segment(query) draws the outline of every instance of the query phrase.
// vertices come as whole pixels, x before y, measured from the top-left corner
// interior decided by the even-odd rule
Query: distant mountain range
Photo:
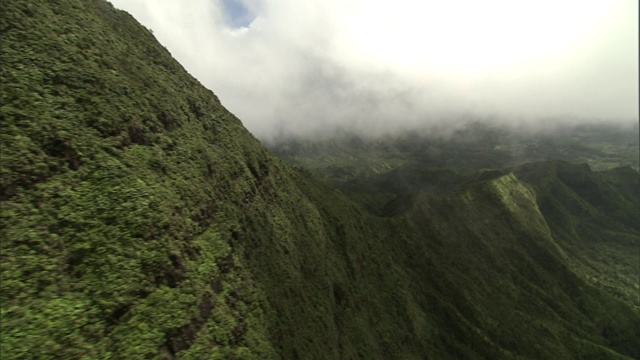
[[[576,128],[565,134],[522,137],[476,123],[449,138],[433,139],[424,134],[369,141],[352,135],[314,141],[289,139],[264,148],[218,100],[183,69],[142,25],[104,0],[16,1],[3,3],[0,15],[0,134],[2,141],[0,164],[1,317],[0,359],[625,359],[640,358],[640,324],[638,262],[640,200],[636,136],[611,129]]]
[[[268,144],[269,148],[287,161],[307,168],[326,178],[339,181],[355,176],[379,174],[403,165],[412,164],[434,168],[444,168],[459,171],[471,171],[501,168],[548,160],[562,160],[573,163],[587,163],[594,170],[604,170],[628,165],[638,171],[640,163],[639,130],[637,123],[623,124],[610,123],[558,124],[548,130],[478,121],[455,125],[457,130],[445,132],[427,128],[381,136],[372,137],[348,131],[335,131],[333,136],[324,136],[320,138],[298,137],[280,137]],[[331,168],[340,170],[342,175],[332,173]],[[354,172],[350,177],[349,170]]]

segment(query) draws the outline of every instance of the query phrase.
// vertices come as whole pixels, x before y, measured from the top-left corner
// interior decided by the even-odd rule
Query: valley
[[[638,219],[640,204],[636,134],[627,131],[586,129],[538,137],[517,137],[476,124],[454,137],[433,140],[418,134],[371,141],[348,134],[331,139],[295,140],[264,146],[217,97],[184,69],[142,24],[106,1],[62,0],[56,2],[19,0],[4,4],[0,17],[0,101],[0,173],[1,359],[627,359],[640,358],[640,310],[638,306]]]

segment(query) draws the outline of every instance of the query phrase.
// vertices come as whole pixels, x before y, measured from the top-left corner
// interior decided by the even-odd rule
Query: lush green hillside
[[[412,209],[406,213],[411,223],[420,228],[419,233],[432,234],[434,240],[426,243],[419,238],[412,246],[409,259],[418,279],[432,279],[434,274],[445,279],[449,286],[444,290],[449,304],[455,304],[465,317],[466,334],[480,333],[484,336],[474,342],[481,350],[489,346],[479,341],[490,339],[514,356],[523,354],[532,358],[596,358],[608,354],[596,344],[605,344],[638,356],[634,339],[638,331],[638,314],[595,289],[588,287],[577,274],[567,267],[568,257],[538,206],[536,191],[512,173],[497,177],[472,183],[461,189],[439,196],[421,193]],[[616,335],[605,332],[611,327],[620,329]],[[480,353],[486,358],[496,358],[493,354]],[[563,342],[563,346],[557,347],[557,341]],[[433,265],[423,262],[426,257]],[[548,336],[538,337],[542,332]]]
[[[555,239],[568,257],[570,266],[580,275],[603,290],[624,301],[637,312],[640,312],[640,278],[640,224],[637,219],[640,214],[640,178],[638,172],[628,167],[618,168],[604,172],[592,172],[587,165],[573,165],[561,162],[550,162],[523,165],[515,170],[519,177],[533,185],[538,197],[538,202]]]
[[[453,206],[443,206],[442,201],[469,190],[488,180],[512,173],[523,184],[531,187],[552,243],[562,256],[560,261],[578,278],[623,302],[633,311],[639,313],[640,231],[636,222],[640,214],[640,181],[638,172],[630,167],[621,167],[595,173],[586,165],[576,165],[562,161],[544,161],[506,168],[512,162],[520,163],[514,154],[506,159],[496,154],[495,143],[500,142],[497,130],[476,124],[468,128],[477,130],[474,137],[467,134],[446,144],[428,136],[401,136],[364,140],[344,134],[337,137],[312,141],[301,139],[289,139],[270,146],[288,161],[305,167],[341,190],[372,213],[384,217],[413,216],[428,203],[429,215],[422,213],[416,219],[441,217],[447,208],[464,209],[464,203]],[[566,158],[574,162],[585,160],[592,164],[600,161],[596,149],[608,144],[604,149],[632,147],[635,140],[614,126],[591,125],[568,128],[556,134],[539,134],[529,139],[522,139],[521,145],[527,147],[532,143],[546,141],[548,148],[540,148],[538,155],[541,159]],[[495,240],[515,231],[513,222],[504,229],[497,220],[496,209],[488,209],[481,217],[489,217],[493,233],[459,235],[448,233],[443,238],[453,239],[474,237],[488,241],[490,248]],[[450,148],[456,151],[441,152],[443,157],[451,153],[450,166],[424,155],[424,149]],[[465,216],[454,221],[458,232],[477,231],[477,225]],[[617,153],[609,158],[608,164],[623,164],[627,161],[637,162],[638,154]],[[575,147],[569,137],[579,137],[585,141],[581,148]],[[451,219],[446,217],[432,222],[449,224],[441,228],[449,230]],[[484,260],[493,256],[484,254],[473,268],[480,269]],[[600,332],[607,332],[607,325],[596,325]],[[483,278],[475,280],[485,284],[484,271],[479,271]],[[461,256],[455,247],[450,256]],[[574,152],[565,151],[573,146]]]
[[[639,358],[640,316],[630,307],[632,278],[612,272],[594,282],[579,261],[597,250],[588,248],[572,258],[553,232],[560,228],[546,218],[545,209],[557,209],[553,203],[541,201],[530,174],[517,171],[479,176],[427,173],[441,184],[427,191],[419,175],[408,195],[412,203],[389,204],[388,217],[378,217],[335,189],[316,180],[309,172],[288,166],[268,152],[215,97],[182,69],[146,28],[105,1],[63,0],[55,2],[22,0],[3,3],[1,12],[0,157],[1,324],[0,359],[234,359],[603,358]],[[635,246],[634,240],[625,235],[638,202],[606,201],[575,191],[593,207],[617,214],[617,242]],[[637,187],[632,182],[621,186],[614,178],[606,188],[624,198]],[[573,218],[589,207],[562,205],[559,210]],[[580,229],[560,239],[579,249]],[[559,172],[550,181],[572,184],[573,175]],[[620,291],[612,294],[599,290],[599,284],[615,285]]]

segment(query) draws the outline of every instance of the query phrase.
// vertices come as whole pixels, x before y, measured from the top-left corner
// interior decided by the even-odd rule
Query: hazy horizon
[[[374,134],[397,130],[431,127],[440,128],[469,119],[485,119],[513,124],[551,126],[560,122],[603,121],[629,122],[638,121],[638,2],[629,0],[582,2],[572,0],[515,2],[503,0],[473,1],[386,1],[196,0],[185,2],[166,0],[112,0],[113,5],[130,13],[153,32],[157,38],[190,73],[218,95],[224,106],[240,118],[248,129],[258,137],[267,140],[281,133],[312,134],[339,127]]]

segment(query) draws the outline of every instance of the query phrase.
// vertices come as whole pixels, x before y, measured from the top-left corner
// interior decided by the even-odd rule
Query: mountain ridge
[[[309,171],[287,165],[259,143],[212,93],[190,76],[140,23],[105,1],[62,0],[54,4],[42,0],[5,3],[0,17],[1,55],[1,215],[2,319],[0,356],[4,359],[33,358],[289,359],[488,358],[574,357],[629,358],[640,356],[640,349],[632,341],[640,336],[639,315],[626,303],[588,283],[565,262],[541,212],[535,187],[520,180],[517,171],[478,178],[445,196],[421,191],[411,206],[384,219],[372,214],[344,193],[314,177]],[[623,225],[634,206],[632,202],[619,208]],[[625,291],[632,285],[609,276],[605,280]],[[619,186],[611,185],[623,197],[634,185]],[[606,209],[621,205],[615,200]]]

